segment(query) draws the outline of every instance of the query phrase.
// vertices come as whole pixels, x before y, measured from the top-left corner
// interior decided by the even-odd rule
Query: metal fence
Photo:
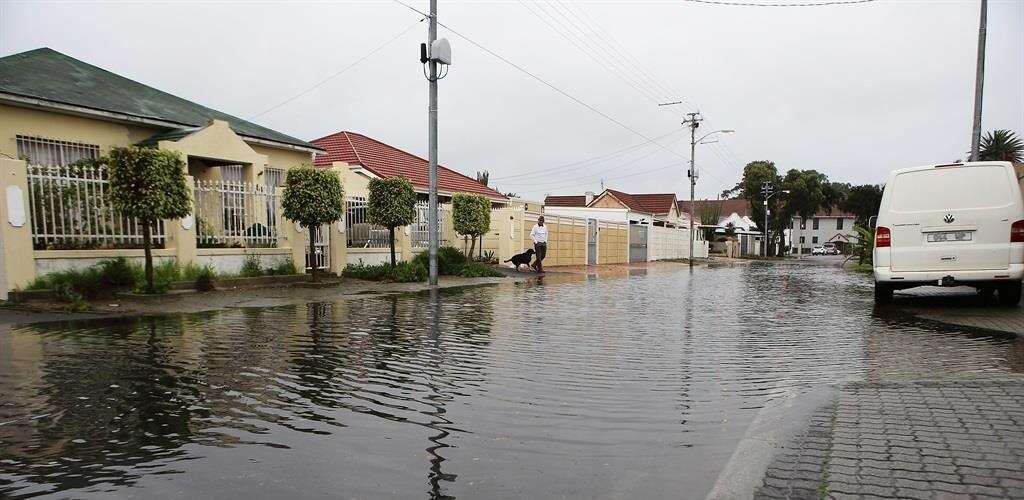
[[[140,248],[143,243],[143,230],[137,219],[122,215],[115,210],[110,202],[107,170],[105,166],[53,165],[28,165],[27,170],[32,235],[34,248],[39,250],[125,248]],[[153,246],[159,248],[165,243],[164,221],[159,221],[151,229]]]
[[[413,248],[425,248],[429,246],[429,233],[428,212],[429,206],[428,202],[417,202],[415,209],[415,218],[413,223],[410,228],[410,232],[411,244]],[[444,239],[445,231],[445,225],[448,218],[448,214],[451,206],[438,204],[438,223],[439,245],[443,245],[449,243]]]
[[[222,247],[257,247],[264,248],[277,246],[280,210],[277,190],[260,184],[223,180],[197,180],[194,191],[197,246],[201,248]]]
[[[384,227],[370,223],[368,217],[367,201],[365,197],[347,197],[345,205],[346,209],[345,217],[346,243],[348,248],[389,248],[389,231]]]

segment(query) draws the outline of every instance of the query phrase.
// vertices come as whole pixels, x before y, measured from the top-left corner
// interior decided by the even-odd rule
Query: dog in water
[[[506,263],[510,262],[514,264],[517,271],[521,265],[525,265],[529,266],[531,260],[535,252],[533,248],[528,249],[523,253],[512,256],[511,258],[505,261]]]

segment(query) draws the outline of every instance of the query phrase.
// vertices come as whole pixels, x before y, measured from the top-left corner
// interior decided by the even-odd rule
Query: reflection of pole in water
[[[439,433],[427,438],[433,444],[425,449],[430,457],[430,465],[428,479],[431,486],[431,499],[444,499],[455,498],[442,493],[441,481],[454,482],[457,475],[444,473],[441,465],[446,459],[437,452],[441,449],[451,447],[442,441],[450,434],[444,427],[451,425],[451,421],[444,417],[446,410],[444,404],[453,398],[440,392],[433,380],[433,370],[428,375],[427,385],[433,393],[425,398],[435,410],[426,414],[432,418],[428,426]],[[438,359],[441,352],[441,344],[440,339],[441,301],[438,287],[431,287],[428,316],[429,326],[429,349],[435,357],[435,368],[439,368],[442,364],[442,360]]]

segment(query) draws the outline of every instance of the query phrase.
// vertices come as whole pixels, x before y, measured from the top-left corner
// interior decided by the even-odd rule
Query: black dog
[[[520,265],[529,265],[530,262],[535,252],[534,249],[528,249],[523,253],[512,256],[509,260],[503,261],[507,263],[510,262],[514,264],[517,271],[518,271]]]

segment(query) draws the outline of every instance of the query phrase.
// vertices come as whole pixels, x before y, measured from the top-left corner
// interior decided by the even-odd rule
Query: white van
[[[972,162],[909,168],[892,172],[885,186],[875,231],[874,268],[876,303],[891,302],[893,290],[926,285],[950,286],[969,285],[984,293],[997,291],[1001,304],[1012,305],[1019,303],[1024,272],[1024,204],[1015,170],[1009,162]]]

